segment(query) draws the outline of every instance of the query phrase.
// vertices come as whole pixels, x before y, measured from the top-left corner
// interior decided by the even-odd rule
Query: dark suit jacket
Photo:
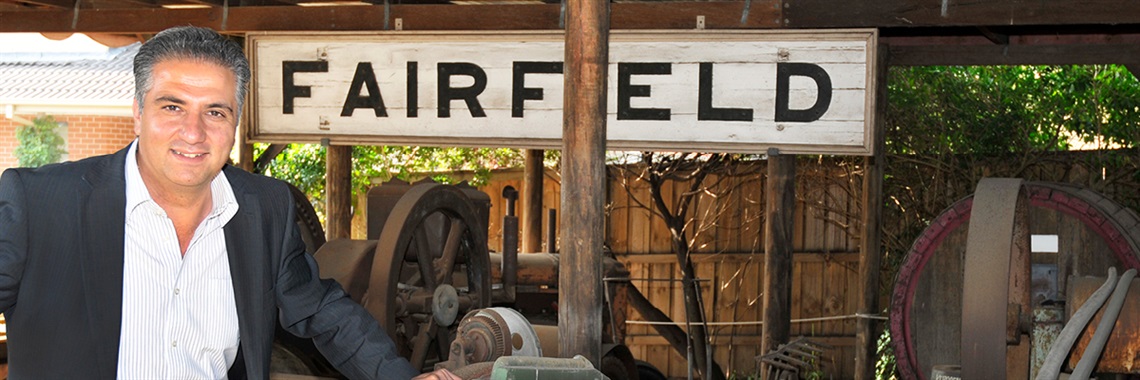
[[[118,359],[123,283],[125,196],[124,162],[127,148],[114,154],[34,169],[9,169],[0,178],[0,308],[8,322],[9,375],[14,379],[115,379]],[[227,166],[224,170],[237,198],[239,211],[224,228],[239,320],[241,358],[234,368],[243,368],[248,379],[267,379],[276,317],[291,334],[312,338],[327,359],[349,378],[406,379],[416,374],[409,364],[395,353],[394,344],[370,314],[350,299],[335,281],[319,279],[315,261],[306,253],[294,220],[294,207],[285,183]]]

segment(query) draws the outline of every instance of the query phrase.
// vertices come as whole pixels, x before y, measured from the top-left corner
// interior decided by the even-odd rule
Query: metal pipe
[[[503,253],[502,270],[503,288],[509,301],[513,302],[515,299],[518,269],[519,220],[515,213],[515,204],[518,198],[518,192],[512,186],[506,186],[503,190],[503,196],[506,200],[507,208],[503,221]]]
[[[1117,275],[1115,267],[1110,267],[1108,271],[1108,280],[1096,291],[1086,301],[1073,315],[1057,337],[1049,351],[1035,380],[1050,380],[1059,378],[1061,368],[1072,346],[1088,324],[1115,288],[1117,280]]]
[[[1132,281],[1136,274],[1136,269],[1129,269],[1119,279],[1095,332],[1070,378],[1080,380],[1089,378],[1107,342],[1123,306]]]
[[[506,199],[507,203],[506,204],[507,208],[506,213],[507,216],[516,216],[515,205],[518,199],[519,195],[518,191],[512,186],[505,186],[502,191],[502,196]]]
[[[522,213],[520,222],[522,235],[521,253],[533,253],[542,252],[542,219],[544,188],[544,166],[543,162],[544,150],[538,149],[528,149],[525,154],[524,175],[522,194]]]
[[[547,211],[547,221],[548,219],[546,238],[547,246],[546,253],[556,253],[557,223],[557,209],[552,208]]]

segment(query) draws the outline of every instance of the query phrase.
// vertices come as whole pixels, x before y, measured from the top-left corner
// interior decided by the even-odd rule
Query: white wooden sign
[[[251,140],[267,142],[315,142],[325,139],[334,144],[420,145],[427,146],[496,146],[549,149],[561,147],[562,128],[564,37],[561,32],[505,32],[485,33],[380,32],[363,34],[279,33],[250,34],[247,39],[253,67]],[[871,30],[751,31],[613,31],[610,35],[607,103],[607,150],[672,150],[759,153],[772,146],[786,153],[871,154],[877,31]]]

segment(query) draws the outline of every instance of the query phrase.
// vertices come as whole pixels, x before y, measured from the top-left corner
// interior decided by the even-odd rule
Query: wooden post
[[[609,20],[609,0],[568,0],[566,7],[566,34],[564,68],[563,158],[561,198],[562,210],[558,326],[560,355],[567,358],[580,353],[598,367],[601,361],[602,305],[603,286],[601,273],[604,236],[605,166],[606,108]]]
[[[248,117],[242,120],[238,126],[235,138],[235,144],[238,150],[238,160],[234,165],[248,172],[254,172],[253,155],[253,146],[248,140],[249,121],[248,123]]]
[[[238,148],[238,160],[234,165],[246,171],[250,172],[254,171],[253,149],[252,144],[244,142],[239,142],[237,146]]]
[[[763,304],[764,316],[760,351],[761,355],[766,354],[788,342],[790,333],[793,244],[795,184],[795,155],[781,155],[774,149],[769,149],[767,165],[767,181],[765,187],[765,204],[766,222],[764,227],[765,243],[765,254],[763,286]],[[768,370],[767,365],[761,365],[760,372],[766,375]]]
[[[544,150],[530,149],[525,154],[523,194],[523,209],[521,213],[522,219],[522,253],[533,253],[542,252],[541,246],[543,233],[542,224],[544,166],[543,162]]]
[[[335,239],[351,237],[351,221],[352,217],[351,208],[351,162],[352,146],[328,145],[326,159],[326,238],[330,241]]]
[[[885,162],[884,132],[887,102],[887,48],[881,45],[876,65],[876,74],[874,82],[867,89],[874,89],[875,103],[873,133],[873,155],[864,157],[864,174],[862,190],[862,221],[859,274],[862,295],[859,299],[857,313],[861,315],[878,315],[880,311],[879,293],[881,264],[881,215],[883,200],[882,188]],[[855,380],[869,380],[875,378],[875,362],[877,358],[878,322],[871,319],[863,317],[856,320],[856,335]]]

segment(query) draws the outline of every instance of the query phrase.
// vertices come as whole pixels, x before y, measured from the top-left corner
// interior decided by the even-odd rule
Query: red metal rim
[[[953,231],[970,218],[973,201],[972,195],[953,204],[933,221],[913,244],[900,267],[892,295],[889,326],[899,374],[902,378],[926,380],[929,375],[921,372],[914,351],[910,328],[912,299],[921,273],[933,253],[949,233]],[[1098,194],[1069,185],[1039,182],[1028,182],[1024,184],[1029,194],[1031,206],[1058,211],[1079,220],[1099,235],[1108,244],[1116,258],[1130,268],[1140,268],[1140,253],[1137,248],[1137,240],[1127,228],[1138,223],[1135,213],[1125,212],[1126,208]],[[1113,218],[1128,218],[1125,222]]]

